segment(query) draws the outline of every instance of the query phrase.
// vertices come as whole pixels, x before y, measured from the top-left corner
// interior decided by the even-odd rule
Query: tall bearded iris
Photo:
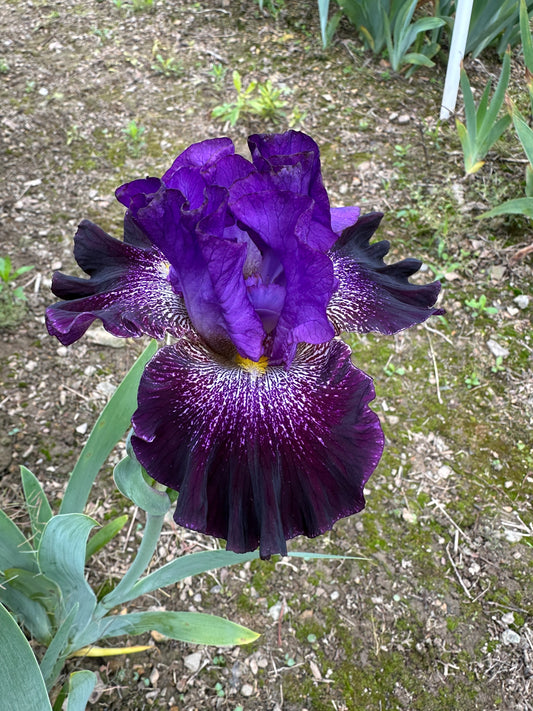
[[[377,416],[368,407],[375,394],[370,377],[352,365],[349,348],[337,337],[343,331],[394,333],[441,312],[434,307],[440,284],[414,285],[407,279],[421,267],[413,258],[386,266],[387,242],[368,243],[381,219],[378,213],[360,216],[358,207],[331,208],[322,180],[318,147],[308,135],[292,131],[279,135],[253,135],[248,140],[252,161],[236,154],[228,137],[192,144],[162,177],[136,180],[117,189],[117,199],[125,206],[124,241],[118,241],[87,220],[82,222],[75,238],[75,258],[90,279],[54,274],[52,290],[62,300],[47,309],[47,329],[67,346],[81,337],[96,317],[116,337],[173,335],[177,342],[161,348],[146,367],[140,384],[131,440],[136,456],[152,478],[179,492],[174,518],[178,524],[227,540],[227,548],[240,553],[260,548],[261,557],[286,552],[286,540],[302,533],[312,538],[331,528],[335,521],[364,508],[363,488],[382,455],[383,435]]]

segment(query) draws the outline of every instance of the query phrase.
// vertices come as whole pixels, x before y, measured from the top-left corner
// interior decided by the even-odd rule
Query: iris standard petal
[[[242,360],[240,364],[221,360],[201,344],[182,338],[177,344],[161,349],[148,364],[141,380],[132,441],[135,453],[152,478],[180,492],[174,517],[178,524],[227,540],[227,549],[239,552],[254,550],[259,544],[261,557],[286,553],[286,541],[302,533],[312,538],[330,529],[337,520],[364,508],[363,487],[378,463],[383,449],[383,436],[378,417],[367,406],[375,396],[371,378],[351,365],[349,348],[338,339],[326,345],[300,347],[290,369]]]
[[[433,308],[440,291],[440,281],[421,285],[409,283],[409,278],[420,269],[421,262],[415,259],[407,259],[388,265],[382,260],[389,250],[389,241],[381,241],[369,245],[370,240],[382,217],[381,213],[372,213],[359,218],[353,227],[344,230],[334,247],[329,253],[339,285],[328,306],[328,315],[338,334],[342,331],[352,331],[363,333],[374,331],[389,334],[422,322],[431,316],[443,314],[443,309]]]
[[[230,138],[224,137],[219,138],[209,139],[191,145],[176,158],[172,165],[161,178],[167,187],[174,188],[174,177],[177,171],[183,167],[199,168],[204,178],[209,182],[212,172],[214,171],[219,160],[226,156],[234,154],[234,146]]]
[[[331,208],[331,230],[339,235],[345,230],[355,225],[360,215],[360,208],[355,206],[350,207],[337,207]]]
[[[79,265],[91,277],[87,279],[68,276],[57,272],[53,275],[52,290],[54,294],[64,300],[46,308],[46,322],[50,334],[55,336],[65,345],[69,345],[79,339],[95,319],[100,319],[106,330],[116,336],[125,337],[148,335],[154,338],[162,338],[167,333],[178,336],[192,328],[182,296],[174,291],[168,279],[169,267],[162,253],[152,245],[148,247],[141,247],[114,239],[93,223],[85,219],[80,225],[76,234],[74,254]],[[141,244],[142,240],[136,226],[129,225],[127,232],[132,243]]]
[[[247,293],[244,274],[247,251],[247,244],[223,238],[226,219],[227,190],[218,186],[206,186],[204,203],[191,211],[182,190],[167,189],[164,185],[146,206],[132,213],[134,219],[163,253],[171,265],[171,277],[183,295],[188,315],[196,330],[216,352],[227,354],[235,348],[243,356],[257,361],[262,354],[262,346],[265,333],[259,316],[255,311]],[[176,180],[184,190],[183,183],[188,177],[189,168],[182,168],[176,172]],[[191,175],[195,183],[198,176]]]
[[[331,340],[335,332],[327,317],[326,308],[336,284],[331,261],[328,256],[309,246],[307,237],[314,224],[312,218],[313,200],[307,196],[295,195],[287,191],[269,191],[253,195],[244,195],[232,205],[232,210],[242,224],[246,224],[254,241],[261,251],[263,259],[261,270],[262,283],[267,284],[276,282],[285,288],[285,297],[274,334],[272,359],[290,364],[297,342],[304,342],[317,344]]]
[[[311,137],[301,132],[291,130],[283,134],[257,134],[249,137],[248,142],[253,162],[260,175],[268,181],[268,187],[310,197],[313,201],[312,217],[317,226],[308,236],[310,246],[323,250],[329,249],[335,241],[335,236],[331,228],[331,219],[329,199],[322,180],[319,148]],[[319,225],[326,229],[320,230]]]

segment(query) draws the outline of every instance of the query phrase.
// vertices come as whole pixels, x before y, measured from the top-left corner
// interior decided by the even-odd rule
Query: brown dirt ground
[[[15,265],[36,265],[21,281],[29,300],[24,320],[0,330],[0,498],[18,520],[25,522],[18,468],[23,463],[38,475],[53,503],[60,499],[65,480],[97,414],[144,344],[131,342],[112,343],[97,329],[67,350],[47,335],[42,314],[53,299],[48,287],[53,269],[74,270],[71,241],[79,220],[87,216],[118,236],[123,209],[113,200],[113,188],[138,176],[161,175],[177,153],[196,140],[229,134],[243,153],[247,134],[295,125],[309,132],[321,146],[325,181],[334,205],[360,203],[365,210],[382,209],[388,216],[380,233],[393,238],[393,257],[416,255],[447,270],[447,321],[391,338],[350,340],[361,366],[377,379],[377,405],[388,437],[388,453],[369,485],[367,511],[341,523],[319,541],[295,540],[291,549],[367,556],[367,561],[306,562],[286,559],[244,565],[200,577],[131,604],[130,609],[157,607],[213,612],[256,629],[263,636],[249,648],[211,649],[151,638],[153,652],[128,657],[69,661],[67,671],[88,667],[99,673],[91,710],[206,709],[303,711],[396,709],[533,710],[532,468],[529,433],[533,415],[531,308],[516,307],[516,296],[531,293],[531,262],[512,259],[532,239],[529,225],[519,220],[475,222],[478,212],[519,193],[524,164],[516,143],[503,142],[474,180],[464,180],[459,145],[452,126],[436,127],[444,68],[420,71],[411,79],[392,77],[387,65],[365,54],[350,26],[341,24],[333,47],[321,51],[315,2],[277,4],[277,12],[261,13],[256,2],[155,0],[153,10],[134,12],[130,3],[6,0],[0,8],[0,57],[8,66],[0,76],[0,255],[10,255]],[[96,588],[125,571],[141,530],[133,508],[116,492],[109,466],[98,481],[88,512],[100,520],[124,510],[134,518],[112,547],[97,557],[88,575]],[[232,128],[211,118],[211,109],[232,98],[231,70],[238,69],[246,83],[252,79],[288,88],[286,113],[277,125],[246,116]],[[205,537],[167,525],[154,566],[186,552],[219,545]],[[483,294],[499,309],[496,317],[471,311],[464,302]],[[479,60],[468,65],[479,86],[499,68]],[[500,367],[485,345],[491,337],[510,350]],[[146,130],[137,143],[124,132],[131,120]],[[514,58],[515,87],[520,81],[519,58]],[[214,64],[227,72],[219,80]]]

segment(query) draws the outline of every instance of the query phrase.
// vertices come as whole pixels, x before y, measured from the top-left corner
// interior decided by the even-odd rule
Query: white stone
[[[495,357],[500,357],[505,358],[509,356],[509,350],[503,346],[499,344],[493,339],[489,339],[487,342],[487,346],[491,352]]]
[[[529,306],[530,297],[527,295],[522,294],[517,296],[513,300],[517,305],[520,309],[525,309]]]
[[[517,633],[509,629],[507,629],[502,632],[501,639],[504,645],[517,645],[521,642],[521,637]]]
[[[271,618],[275,621],[278,621],[283,607],[284,610],[283,602],[279,601],[269,608],[268,613]]]
[[[443,466],[439,467],[438,474],[439,477],[445,479],[449,477],[453,472],[453,471],[449,465],[441,465]]]
[[[196,673],[200,668],[201,663],[202,659],[202,655],[200,652],[196,652],[186,656],[183,661],[186,668],[193,673]]]

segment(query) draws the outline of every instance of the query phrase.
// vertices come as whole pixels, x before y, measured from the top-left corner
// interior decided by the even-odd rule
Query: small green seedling
[[[504,372],[506,369],[503,363],[503,357],[501,356],[497,356],[495,362],[495,363],[491,368],[491,372],[495,373]]]
[[[464,302],[467,307],[472,310],[475,319],[476,318],[481,315],[493,315],[497,313],[498,309],[494,307],[487,306],[487,297],[482,293],[478,299],[469,299]]]
[[[12,262],[9,256],[4,257],[0,257],[0,292],[1,294],[8,285],[12,286],[16,279],[34,268],[33,266],[23,266],[13,270]],[[11,293],[11,294],[14,299],[24,301],[26,298],[22,286],[16,286]]]
[[[184,73],[183,65],[175,58],[171,56],[164,58],[159,52],[155,56],[154,64],[152,64],[152,69],[155,73],[160,74],[166,77],[178,76]]]
[[[263,119],[271,120],[275,122],[285,116],[283,109],[287,104],[281,97],[289,92],[287,88],[275,89],[269,79],[264,83],[252,81],[243,89],[241,74],[235,69],[232,75],[233,83],[237,96],[236,100],[215,107],[212,112],[212,117],[217,118],[224,122],[228,121],[234,127],[241,115],[248,114],[256,115]],[[258,90],[259,96],[255,95]]]
[[[467,388],[472,389],[470,388],[476,387],[480,385],[480,380],[478,375],[474,370],[472,373],[466,376],[465,375],[464,381],[467,387]]]
[[[396,367],[392,362],[385,365],[383,369],[385,374],[389,377],[396,375],[401,377],[406,373],[405,368],[400,366]]]
[[[127,138],[128,142],[128,148],[130,152],[134,157],[138,157],[141,151],[146,146],[143,137],[146,128],[142,126],[138,126],[135,120],[131,120],[123,131]]]
[[[225,67],[220,63],[214,63],[210,69],[209,73],[213,79],[214,84],[216,89],[219,90],[222,88],[224,79],[227,72],[227,67]]]

